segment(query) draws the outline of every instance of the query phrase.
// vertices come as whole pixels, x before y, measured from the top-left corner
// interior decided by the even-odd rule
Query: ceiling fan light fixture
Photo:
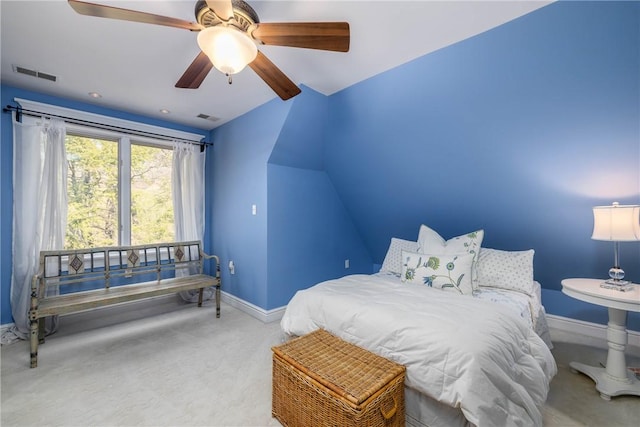
[[[251,38],[245,33],[231,26],[219,25],[213,27],[209,27],[199,32],[197,39],[198,44],[201,50],[208,56],[215,68],[227,75],[237,74],[256,58],[257,54],[257,47]]]

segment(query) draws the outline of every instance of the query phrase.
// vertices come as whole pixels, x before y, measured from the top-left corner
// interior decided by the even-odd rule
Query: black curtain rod
[[[201,153],[208,146],[213,145],[212,143],[195,141],[176,138],[166,135],[132,129],[111,125],[68,117],[64,116],[25,109],[19,106],[8,105],[3,108],[3,112],[16,112],[16,121],[21,122],[21,116],[25,115],[33,117],[39,117],[58,118],[70,123],[92,127],[104,130],[118,131],[138,136],[150,137],[170,141],[179,141],[201,146]]]

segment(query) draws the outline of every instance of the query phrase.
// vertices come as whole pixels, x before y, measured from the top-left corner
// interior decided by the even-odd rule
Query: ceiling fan
[[[198,44],[201,51],[177,82],[175,87],[197,89],[214,66],[229,77],[231,84],[231,75],[240,71],[247,65],[270,86],[272,90],[284,100],[294,97],[301,92],[300,88],[285,75],[279,68],[257,49],[257,45],[274,45],[343,52],[349,52],[350,32],[348,22],[313,22],[261,23],[254,9],[242,0],[197,0],[195,8],[196,23],[180,19],[76,0],[67,0],[71,7],[79,14],[129,21],[168,26],[198,32]]]

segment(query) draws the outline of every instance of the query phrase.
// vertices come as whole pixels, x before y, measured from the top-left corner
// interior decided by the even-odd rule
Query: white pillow
[[[400,275],[402,271],[402,250],[408,250],[406,251],[416,252],[418,247],[417,242],[405,240],[397,238],[392,238],[386,255],[380,270],[382,272],[390,272],[397,275]]]
[[[480,287],[490,287],[517,291],[522,292],[528,295],[535,295],[533,268],[534,249],[523,251],[505,251],[487,248],[482,248],[480,251],[477,265],[478,281]]]
[[[472,269],[472,285],[474,290],[478,289],[477,273],[475,265],[478,260],[478,256],[484,235],[484,230],[479,230],[452,238],[446,241],[436,232],[425,225],[421,225],[418,238],[418,252],[422,253],[439,254],[444,254],[448,255],[469,253],[474,255],[473,259],[474,265]]]
[[[402,260],[403,260],[401,280],[404,282],[423,284],[438,289],[456,292],[462,294],[469,295],[473,293],[471,278],[471,273],[474,256],[473,254],[459,254],[455,255],[427,254],[404,251],[402,251]]]

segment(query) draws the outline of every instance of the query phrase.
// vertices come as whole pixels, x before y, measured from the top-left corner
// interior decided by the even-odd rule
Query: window
[[[131,144],[131,245],[156,242],[169,242],[174,240],[174,219],[171,187],[172,153],[170,149]]]
[[[68,177],[67,181],[68,197],[67,228],[65,238],[65,249],[88,247],[143,244],[174,240],[174,218],[171,185],[173,158],[173,141],[192,142],[201,141],[206,135],[157,126],[18,98],[13,99],[24,111],[37,112],[37,116],[24,114],[22,120],[25,125],[38,124],[43,116],[63,118],[67,127],[65,144],[68,164]]]
[[[65,144],[68,162],[68,218],[65,245],[67,249],[91,247],[149,243],[174,240],[174,227],[171,186],[172,151],[170,147],[133,142],[127,137],[112,139],[68,132]]]

